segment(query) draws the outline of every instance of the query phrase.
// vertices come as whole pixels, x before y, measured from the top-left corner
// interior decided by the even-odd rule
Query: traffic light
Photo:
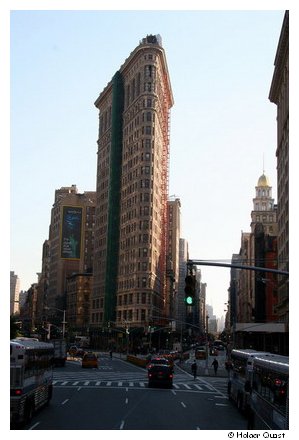
[[[196,280],[194,275],[187,275],[185,279],[185,287],[184,292],[185,290],[185,299],[186,305],[188,305],[190,306],[194,305],[195,295],[195,290]]]

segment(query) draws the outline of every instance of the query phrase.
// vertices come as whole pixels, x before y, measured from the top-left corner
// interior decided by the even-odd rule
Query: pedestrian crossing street
[[[120,387],[131,388],[148,388],[148,383],[146,374],[135,372],[128,372],[124,373],[101,371],[93,369],[88,371],[66,372],[54,372],[53,377],[53,387],[99,387],[116,388]],[[173,391],[187,391],[217,394],[219,394],[220,389],[205,381],[200,380],[199,378],[195,381],[191,378],[186,378],[186,374],[182,373],[178,373],[174,375],[173,386]]]

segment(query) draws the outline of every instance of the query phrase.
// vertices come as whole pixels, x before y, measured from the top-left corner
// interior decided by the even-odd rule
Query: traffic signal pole
[[[239,269],[250,270],[266,272],[274,273],[282,275],[289,276],[289,272],[276,269],[272,269],[258,266],[253,266],[237,264],[233,263],[234,264],[222,263],[214,262],[206,260],[188,260],[187,263],[187,268],[195,265],[207,266],[226,267]]]

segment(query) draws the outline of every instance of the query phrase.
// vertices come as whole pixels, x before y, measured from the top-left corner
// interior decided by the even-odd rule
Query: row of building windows
[[[129,107],[130,104],[133,103],[136,98],[138,98],[142,90],[145,92],[154,92],[155,90],[156,69],[154,65],[145,65],[144,68],[143,79],[141,76],[141,72],[138,72],[136,76],[131,80],[129,84],[126,85],[125,90],[125,108]]]
[[[150,271],[151,269],[151,263],[143,262],[139,262],[137,263],[132,263],[120,266],[119,269],[119,275],[121,276],[126,275],[133,274],[137,272],[144,272],[148,270]],[[147,286],[142,286],[145,287]]]
[[[259,221],[266,222],[272,223],[274,220],[272,215],[268,216],[264,215],[263,216],[257,215],[256,218],[256,222],[261,222]]]
[[[145,111],[140,114],[138,111],[138,115],[126,125],[124,127],[124,134],[127,135],[133,132],[135,128],[140,126],[141,123],[148,122],[154,122],[155,120],[155,112],[153,111]],[[130,120],[129,115],[129,113],[124,119],[125,123]],[[151,104],[152,100],[150,100]]]
[[[269,189],[258,189],[257,192],[257,197],[271,197],[271,190]]]
[[[127,320],[128,322],[137,321],[145,321],[146,319],[147,314],[146,313],[146,309],[130,309],[128,310],[118,310],[117,313],[117,324],[120,325],[124,325],[125,327]],[[93,324],[102,323],[103,321],[103,312],[95,312],[91,314],[92,325]]]
[[[118,310],[117,315],[117,321],[118,323],[122,323],[128,321],[145,321],[146,319],[146,310],[144,309],[130,309],[128,310]],[[133,320],[133,318],[134,314],[135,316]]]
[[[150,109],[154,110],[156,106],[156,99],[155,99],[151,97],[146,97],[146,98],[138,100],[134,105],[124,112],[123,118],[124,122],[124,126],[128,125],[132,119],[133,121],[134,119],[134,126],[139,125],[140,118],[139,120],[140,113],[143,109],[147,109],[152,108]]]
[[[117,305],[120,306],[125,305],[129,305],[133,304],[133,296],[134,298],[134,304],[151,304],[151,295],[150,293],[142,292],[138,292],[134,294],[132,293],[122,295],[118,295],[117,301]]]
[[[272,203],[271,201],[267,203],[265,202],[260,203],[256,202],[255,205],[255,211],[268,211],[273,210],[273,201]]]

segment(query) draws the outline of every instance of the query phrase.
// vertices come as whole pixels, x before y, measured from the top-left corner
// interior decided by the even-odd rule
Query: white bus
[[[251,349],[233,349],[231,353],[232,370],[229,377],[228,382],[228,397],[235,402],[239,411],[246,413],[248,409],[250,394],[250,388],[252,381],[253,363],[254,357],[264,355],[270,354],[265,352],[261,352]]]
[[[285,356],[274,355],[258,357],[254,358],[252,387],[250,399],[250,405],[249,424],[248,428],[253,429],[260,429],[267,430],[269,429],[280,430],[289,428],[289,395],[288,391],[289,377],[289,358]]]
[[[22,423],[28,423],[31,419],[35,411],[49,402],[52,396],[52,373],[54,354],[54,348],[52,344],[25,338],[21,339],[10,340],[10,414],[11,428]]]

